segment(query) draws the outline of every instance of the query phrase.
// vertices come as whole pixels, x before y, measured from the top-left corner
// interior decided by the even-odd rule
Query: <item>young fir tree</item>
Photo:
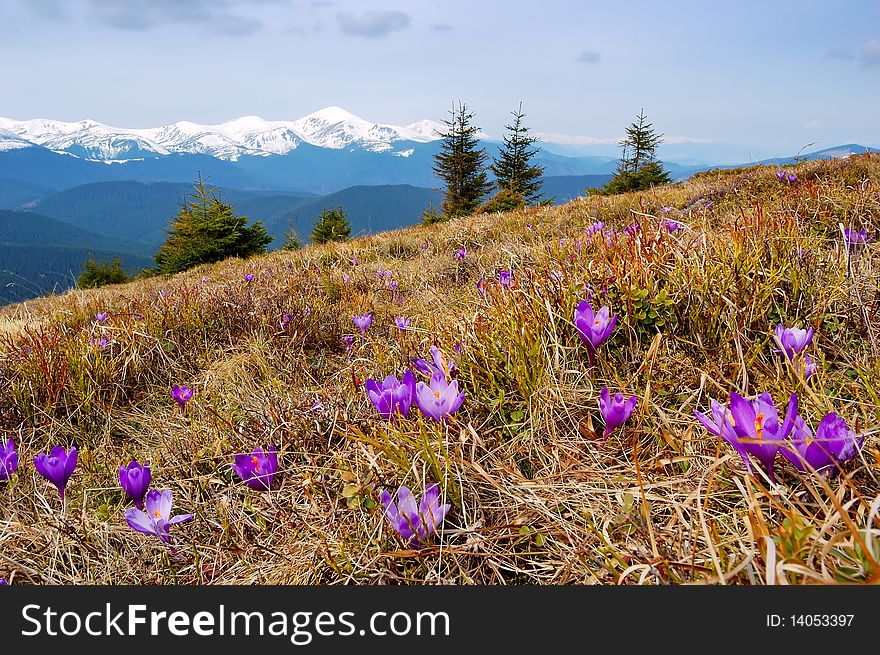
[[[128,281],[129,277],[123,268],[119,257],[115,257],[109,262],[104,260],[100,261],[95,258],[93,253],[89,253],[84,265],[84,269],[78,278],[77,285],[80,288],[96,288],[107,284],[122,283]]]
[[[288,225],[288,229],[284,236],[284,242],[282,246],[282,250],[297,250],[301,248],[303,244],[295,227],[291,220]]]
[[[315,244],[321,244],[333,241],[345,241],[350,237],[351,231],[351,226],[346,218],[346,214],[342,206],[335,209],[323,209],[311,232],[311,241]]]
[[[519,196],[529,205],[538,204],[541,194],[543,166],[531,163],[532,158],[541,150],[532,145],[539,139],[528,135],[529,128],[523,125],[522,103],[520,101],[519,110],[511,112],[515,119],[512,125],[505,126],[509,134],[504,136],[498,157],[488,168],[496,176],[496,186],[500,192],[506,192],[509,197]]]
[[[606,195],[641,190],[670,183],[671,179],[668,172],[663,169],[662,163],[656,159],[656,149],[662,141],[662,134],[655,134],[652,123],[647,123],[643,109],[637,118],[626,130],[627,136],[619,142],[622,149],[621,157],[613,178],[601,189],[591,189],[590,191]]]
[[[460,102],[457,108],[450,110],[451,120],[444,121],[447,127],[446,132],[441,134],[440,152],[435,155],[433,171],[446,185],[445,194],[441,208],[445,218],[471,214],[479,207],[482,199],[491,188],[484,165],[488,155],[484,148],[478,148],[478,128],[470,123],[475,115],[467,110],[467,105]]]
[[[216,188],[207,188],[203,180],[199,177],[188,200],[184,200],[176,217],[172,220],[167,238],[154,257],[159,274],[173,274],[201,264],[215,262],[230,257],[248,257],[266,252],[266,246],[273,240],[259,219],[249,226],[247,217],[234,215],[233,206],[222,202],[216,195]]]

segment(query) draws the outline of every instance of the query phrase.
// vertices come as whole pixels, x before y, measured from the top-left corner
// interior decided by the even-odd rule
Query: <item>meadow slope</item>
[[[704,173],[685,183],[622,196],[580,198],[567,204],[472,217],[246,260],[229,260],[182,274],[40,299],[0,309],[0,426],[20,455],[19,471],[0,487],[0,575],[16,584],[250,584],[293,583],[340,584],[804,583],[880,581],[880,243],[848,244],[842,228],[880,232],[880,154],[791,166],[797,181],[780,181],[769,166]],[[750,397],[768,391],[782,416],[792,392],[807,423],[815,428],[826,413],[836,411],[864,441],[858,454],[828,476],[803,473],[777,454],[773,483],[753,457],[750,474],[738,452],[695,420],[694,410],[708,413],[711,398],[727,404],[731,390]],[[411,357],[429,358],[432,344],[453,360],[465,403],[442,424],[412,408],[408,419],[389,423],[377,414],[364,389],[366,379],[404,374]],[[131,505],[118,485],[118,468],[133,459],[152,464],[153,488],[173,490],[175,510],[196,517],[171,529],[172,547],[128,527],[122,513]],[[438,533],[422,548],[406,548],[385,519],[379,494],[405,484],[419,493],[433,481],[451,508]],[[594,367],[573,322],[574,308],[587,297],[620,316],[611,337],[598,348]],[[245,487],[230,466],[236,454],[275,444],[281,465],[271,492]],[[79,459],[64,500],[34,469],[33,456],[58,444],[78,447]],[[813,376],[774,352],[773,329],[779,324],[816,329],[807,353],[818,366]],[[631,418],[602,443],[603,419],[597,402],[603,386],[639,399]],[[192,386],[193,399],[181,408],[168,394],[172,384]],[[363,335],[351,318],[370,311],[374,322]],[[395,327],[396,315],[412,320],[406,331]],[[498,283],[501,271],[511,271],[511,286]]]

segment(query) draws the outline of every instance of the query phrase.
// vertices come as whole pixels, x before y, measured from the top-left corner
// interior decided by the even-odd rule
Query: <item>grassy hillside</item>
[[[880,156],[868,154],[840,161],[799,163],[796,182],[779,182],[772,167],[705,173],[684,184],[615,197],[588,197],[560,206],[480,216],[242,261],[230,260],[179,275],[38,300],[0,310],[0,424],[19,449],[21,468],[0,491],[0,576],[24,583],[265,584],[269,583],[466,584],[877,582],[880,578],[880,447],[880,244],[846,244],[841,227],[880,232]],[[755,456],[746,463],[728,442],[704,429],[693,411],[710,414],[710,399],[726,404],[732,391],[751,397],[769,391],[781,419],[792,393],[799,398],[799,435],[833,411],[846,421],[861,445],[826,477],[802,471],[777,453],[774,483]],[[462,406],[442,423],[412,407],[407,419],[386,422],[369,401],[364,382],[405,373],[411,357],[429,358],[432,344],[455,363],[450,373],[465,394]],[[175,513],[194,513],[194,520],[171,527],[171,545],[131,529],[122,515],[131,505],[118,485],[118,469],[133,459],[151,464],[155,489],[172,489]],[[380,492],[406,485],[419,494],[432,482],[439,483],[441,502],[452,505],[439,530],[422,548],[410,547],[397,536],[383,513]],[[56,445],[77,446],[80,457],[64,498],[34,471],[33,456]],[[573,324],[574,309],[586,298],[618,315],[617,325],[593,357]],[[234,456],[277,446],[280,465],[270,492],[251,489],[232,471]],[[773,331],[777,324],[816,330],[806,352],[817,370],[806,378],[801,354],[790,362],[774,351]],[[606,425],[599,403],[602,388],[637,398],[632,416],[603,439]],[[729,429],[752,431],[763,449],[780,428],[763,406]],[[193,387],[193,399],[181,407],[168,394],[173,384]],[[351,318],[367,312],[374,318],[363,334]],[[412,321],[405,331],[394,326],[397,315]]]

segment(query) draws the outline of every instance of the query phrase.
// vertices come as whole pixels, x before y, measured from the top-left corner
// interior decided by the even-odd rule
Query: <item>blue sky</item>
[[[880,4],[877,0],[776,2],[584,2],[553,0],[522,2],[441,0],[424,2],[291,0],[0,0],[0,58],[4,65],[0,115],[13,118],[93,119],[120,127],[148,127],[185,119],[210,124],[253,113],[268,119],[295,119],[328,105],[338,105],[368,120],[403,125],[423,118],[444,119],[453,101],[464,100],[476,113],[477,125],[497,136],[521,99],[532,131],[562,135],[576,142],[617,139],[642,106],[657,129],[670,137],[734,144],[772,154],[788,154],[813,141],[816,148],[852,142],[880,147]]]

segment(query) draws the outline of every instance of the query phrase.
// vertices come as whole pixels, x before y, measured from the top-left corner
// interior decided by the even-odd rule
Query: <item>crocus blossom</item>
[[[466,246],[462,248],[458,249],[455,254],[455,259],[460,261],[465,259],[467,255],[467,251]]]
[[[848,245],[851,247],[857,245],[866,243],[871,240],[871,238],[865,229],[855,230],[851,228],[844,228],[844,235]]]
[[[510,288],[512,284],[511,271],[507,270],[499,271],[499,282],[502,288]]]
[[[412,371],[408,370],[399,381],[396,376],[388,376],[380,383],[372,379],[367,379],[365,384],[369,399],[381,416],[387,420],[395,420],[398,415],[404,418],[408,417],[415,392],[415,377]]]
[[[632,236],[638,233],[641,229],[640,223],[633,223],[626,226],[624,230],[625,234]]]
[[[247,273],[245,277],[246,282],[250,283],[251,282],[254,280],[255,275],[251,273]]]
[[[431,376],[430,383],[418,382],[415,388],[415,400],[420,410],[426,415],[439,422],[443,421],[458,410],[462,404],[465,396],[464,391],[459,392],[457,379],[449,382],[442,371],[437,371]]]
[[[426,489],[419,503],[410,489],[405,486],[401,486],[396,495],[396,504],[387,490],[381,492],[380,498],[384,508],[386,517],[394,529],[408,547],[412,548],[427,542],[428,536],[435,533],[450,509],[450,504],[439,504],[439,486],[435,483],[431,483]]]
[[[395,316],[395,325],[399,331],[403,331],[409,328],[412,320],[408,317],[402,316]]]
[[[783,352],[789,361],[793,360],[795,354],[799,354],[811,343],[814,333],[813,327],[806,330],[794,327],[790,328],[784,327],[780,324],[775,328],[774,339],[780,349],[775,352]]]
[[[342,337],[343,344],[345,344],[347,353],[351,351],[354,340],[354,337],[350,335],[346,335]]]
[[[17,470],[19,461],[15,446],[14,440],[10,439],[0,444],[0,483],[7,482]]]
[[[271,445],[267,452],[258,446],[249,454],[236,454],[232,468],[248,487],[258,491],[262,491],[271,489],[278,466],[278,461],[275,446]]]
[[[608,388],[604,386],[600,392],[599,405],[600,411],[605,421],[605,427],[602,446],[615,428],[623,424],[630,417],[638,402],[637,396],[626,397],[621,393],[617,393],[612,397]]]
[[[673,220],[664,220],[661,224],[669,233],[674,232],[680,229],[682,225],[678,222]]]
[[[817,373],[818,369],[817,365],[809,356],[805,354],[803,358],[802,367],[802,371],[804,378],[808,378]]]
[[[815,435],[800,415],[795,419],[793,428],[789,436],[790,444],[780,446],[780,453],[802,472],[812,471],[822,474],[854,457],[860,448],[864,438],[858,440],[854,432],[848,428],[845,420],[834,412],[830,412],[822,418]]]
[[[7,580],[4,578],[0,578],[0,586],[7,586],[8,584]]]
[[[138,509],[143,509],[143,502],[148,490],[151,479],[151,470],[149,465],[141,465],[135,459],[126,466],[119,467],[119,480],[122,488]]]
[[[605,227],[605,223],[600,221],[601,222],[595,222],[586,228],[585,232],[587,235],[591,235],[602,232]]]
[[[792,184],[798,180],[797,175],[793,173],[789,173],[786,178],[788,182],[788,183]]]
[[[179,386],[174,384],[170,392],[170,396],[183,408],[193,395],[193,389],[186,385]]]
[[[432,363],[422,358],[411,358],[412,365],[419,371],[429,376],[439,372],[448,377],[456,370],[455,360],[450,356],[446,355],[442,350],[435,345],[431,345],[431,349]]]
[[[125,511],[125,520],[131,528],[139,532],[156,536],[166,543],[170,543],[170,526],[186,522],[193,518],[193,514],[185,514],[171,517],[172,505],[172,493],[169,488],[161,492],[154,489],[148,492],[146,498],[146,512],[132,507]]]
[[[48,454],[40,452],[34,459],[34,465],[37,472],[57,487],[62,501],[64,498],[66,486],[76,466],[78,458],[77,448],[71,447],[68,452],[61,446],[54,446]]]
[[[105,310],[104,312],[97,313],[95,317],[96,322],[100,323],[104,323],[107,319],[108,318],[108,314]]]
[[[372,321],[372,316],[371,312],[366,314],[353,316],[352,319],[355,324],[361,331],[364,335],[371,325]]]
[[[485,296],[485,285],[484,278],[480,277],[476,283],[477,288],[481,296]]]
[[[594,357],[599,346],[609,337],[615,326],[618,318],[616,313],[609,318],[610,311],[607,306],[601,307],[598,312],[594,312],[592,305],[586,300],[581,300],[574,312],[574,323],[578,333],[587,346],[591,368],[594,364]]]
[[[779,181],[785,181],[787,177],[787,171],[783,170],[779,170],[776,172],[776,176]]]

